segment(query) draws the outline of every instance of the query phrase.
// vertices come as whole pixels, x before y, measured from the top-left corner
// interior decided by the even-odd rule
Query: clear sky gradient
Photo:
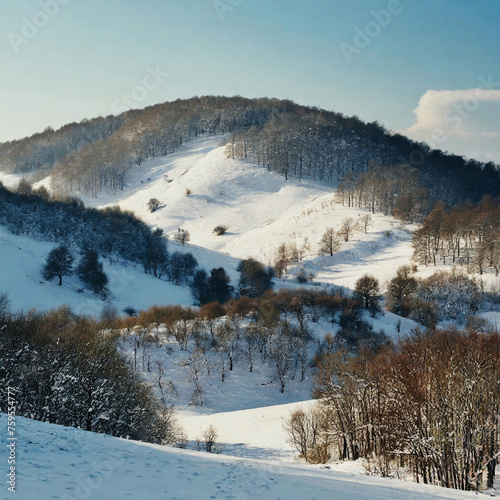
[[[358,116],[367,121],[377,120],[388,128],[426,139],[431,132],[422,119],[422,113],[433,113],[435,99],[441,104],[442,92],[427,95],[427,91],[457,91],[484,87],[479,78],[492,82],[487,104],[481,101],[451,133],[488,134],[498,140],[500,112],[500,58],[500,0],[490,0],[122,0],[0,0],[0,141],[22,137],[51,126],[56,128],[66,123],[112,113],[120,101],[142,83],[150,68],[159,68],[164,75],[143,94],[136,92],[135,107],[199,95],[240,95],[248,97],[278,97]],[[498,158],[493,141],[490,145],[477,144],[461,154]],[[447,103],[459,101],[464,94],[455,94],[455,101],[447,94]],[[347,59],[344,54],[348,45],[356,49]],[[385,18],[375,17],[381,11],[390,12]],[[457,149],[446,141],[441,148]]]

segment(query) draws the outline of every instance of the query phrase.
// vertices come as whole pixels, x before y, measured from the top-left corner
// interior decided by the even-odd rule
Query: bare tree
[[[215,451],[215,448],[216,442],[218,438],[218,433],[215,427],[211,425],[203,432],[203,436],[205,444],[205,448],[207,452],[211,453]]]
[[[339,239],[334,229],[330,227],[326,229],[320,242],[320,252],[324,254],[328,254],[331,256],[340,250],[341,244]]]
[[[356,225],[353,218],[351,217],[347,217],[342,221],[341,226],[338,232],[339,235],[342,236],[345,242],[348,242],[350,238],[354,232],[356,228]]]
[[[369,214],[364,214],[359,220],[359,226],[362,231],[366,234],[367,234],[368,230],[369,227],[373,225],[372,218],[373,217]]]
[[[316,406],[308,410],[300,408],[292,412],[289,418],[285,420],[283,427],[287,436],[287,440],[299,453],[299,457],[304,459],[309,463],[325,463],[331,458],[330,447],[332,440],[328,418],[328,414],[326,410],[320,406]]]
[[[190,241],[190,233],[186,230],[179,228],[178,229],[176,233],[175,233],[173,237],[174,241],[176,241],[182,244],[183,246]]]

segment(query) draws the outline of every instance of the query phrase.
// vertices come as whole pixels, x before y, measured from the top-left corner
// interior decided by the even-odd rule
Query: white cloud
[[[420,99],[417,107],[414,111],[417,122],[403,133],[414,140],[427,142],[431,147],[483,161],[494,161],[500,164],[500,90],[487,90],[483,88],[461,90],[428,90]]]

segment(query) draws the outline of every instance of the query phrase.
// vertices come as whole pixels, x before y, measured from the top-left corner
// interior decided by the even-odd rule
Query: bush
[[[130,306],[128,306],[124,308],[123,311],[124,312],[130,316],[130,317],[137,316],[137,311],[134,307]]]
[[[430,329],[434,329],[438,321],[439,313],[438,309],[435,303],[429,301],[425,301],[416,299],[412,302],[411,307],[411,311],[408,317],[413,320]]]
[[[303,267],[300,267],[297,273],[295,278],[298,284],[303,284],[308,282],[308,276],[306,272]]]
[[[286,434],[286,438],[290,445],[296,449],[299,453],[299,457],[305,459],[308,463],[315,464],[326,464],[331,457],[330,448],[332,439],[329,433],[328,416],[324,409],[318,406],[306,411],[300,409],[293,411],[288,419],[284,422],[283,426]]]
[[[218,435],[217,430],[211,424],[203,433],[204,442],[205,444],[205,448],[207,452],[211,453],[215,451],[216,439],[217,441]]]
[[[26,196],[32,195],[33,189],[31,184],[27,179],[23,178],[19,181],[19,182],[15,191],[19,194]]]
[[[361,301],[363,307],[369,310],[372,316],[375,317],[375,314],[381,310],[378,300],[380,296],[380,288],[378,280],[374,277],[370,275],[364,275],[356,281],[354,292],[354,297]]]
[[[198,311],[199,318],[212,320],[213,319],[225,316],[226,314],[226,309],[223,305],[218,302],[211,302],[201,306]]]
[[[217,225],[213,230],[214,233],[218,236],[224,235],[226,232],[228,228],[227,226],[223,225]]]
[[[151,198],[149,201],[147,206],[151,213],[155,212],[159,207],[160,206],[160,202],[159,200],[155,198]]]

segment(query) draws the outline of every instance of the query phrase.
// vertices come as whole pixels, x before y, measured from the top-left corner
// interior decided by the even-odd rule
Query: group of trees
[[[67,246],[71,251],[79,248],[82,242],[113,262],[119,259],[142,264],[147,259],[148,243],[153,241],[153,247],[158,240],[147,225],[136,217],[131,212],[121,211],[119,207],[111,207],[100,210],[85,207],[81,201],[76,199],[57,200],[44,196],[40,196],[38,192],[23,194],[11,191],[0,185],[0,223],[15,234],[24,234],[39,240],[46,240]]]
[[[369,228],[372,224],[372,218],[370,214],[365,214],[356,220],[351,217],[347,217],[341,221],[339,228],[337,230],[332,227],[327,227],[319,243],[318,249],[320,254],[332,256],[341,250],[342,242],[346,242],[350,241],[355,233],[360,231],[366,234]],[[298,246],[296,241],[292,240],[279,246],[274,255],[273,264],[275,275],[280,278],[288,273],[288,266],[299,263],[302,261],[307,252],[311,252],[311,246],[308,238],[305,238],[302,245]],[[297,280],[302,283],[315,277],[311,273],[308,277],[303,269],[299,269],[297,276]]]
[[[493,163],[482,165],[478,162],[446,154],[410,140],[402,135],[390,133],[376,122],[364,123],[356,117],[346,117],[341,114],[295,104],[291,101],[274,99],[247,99],[239,97],[206,96],[160,104],[143,109],[68,125],[56,131],[48,129],[29,138],[0,144],[0,154],[3,170],[18,171],[49,170],[55,184],[71,191],[78,190],[95,196],[102,190],[116,191],[123,188],[127,173],[134,164],[140,164],[144,159],[169,154],[191,138],[203,134],[231,134],[227,154],[264,166],[285,176],[305,177],[332,182],[341,182],[341,192],[347,191],[347,201],[383,210],[398,212],[411,219],[425,213],[427,201],[421,199],[425,193],[432,202],[442,200],[451,205],[467,200],[478,201],[483,194],[499,195],[500,173]],[[410,164],[414,167],[399,167]]]
[[[299,411],[292,415],[286,426],[290,440],[303,457],[314,462],[326,462],[332,455],[342,460],[364,458],[371,469],[385,476],[399,468],[409,468],[417,481],[465,490],[476,490],[482,485],[493,486],[500,448],[500,335],[445,330],[432,333],[416,332],[396,346],[388,344],[377,353],[367,350],[354,357],[340,351],[323,354],[318,363],[318,372],[314,384],[314,397],[318,399],[319,407],[311,412]]]
[[[164,103],[138,110],[127,111],[117,116],[109,116],[66,126],[56,131],[49,129],[32,137],[0,145],[0,151],[4,159],[4,170],[17,171],[49,170],[55,185],[70,191],[80,191],[96,197],[101,190],[115,191],[123,189],[127,173],[134,164],[140,164],[146,159],[169,154],[191,138],[204,134],[220,134],[263,124],[274,110],[282,110],[287,106],[286,102],[270,99],[249,100],[237,97],[230,98],[209,96]]]
[[[230,285],[230,278],[224,268],[212,268],[209,275],[204,269],[193,271],[192,278],[189,282],[188,285],[195,304],[201,306],[213,302],[224,304],[230,300],[234,295],[236,291],[234,287]],[[238,295],[253,298],[260,297],[268,290],[272,289],[274,273],[273,269],[269,267],[266,268],[262,263],[252,258],[241,260],[237,268],[240,275],[237,291]]]
[[[348,118],[339,114],[295,105],[285,112],[275,114],[261,127],[254,127],[231,136],[228,146],[228,156],[237,157],[263,166],[284,176],[301,179],[305,177],[330,182],[339,182],[341,199],[350,206],[364,206],[372,210],[379,209],[387,213],[394,213],[408,221],[417,219],[428,212],[430,202],[441,200],[451,205],[468,200],[479,201],[483,194],[499,195],[500,175],[498,168],[491,162],[486,165],[431,149],[426,145],[414,142],[403,136],[390,133],[377,123],[364,123],[355,117]]]
[[[192,280],[189,285],[191,295],[196,305],[201,306],[212,302],[216,302],[222,304],[226,303],[233,296],[234,288],[230,284],[230,279],[223,267],[218,268],[213,268],[209,275],[205,270],[201,269],[195,272]]]
[[[85,119],[78,123],[73,123],[66,125],[55,131],[51,127],[47,127],[43,132],[35,134],[33,136],[0,144],[0,169],[8,172],[32,172],[40,170],[48,171],[58,162],[62,160],[65,156],[86,146],[106,139],[122,126],[124,120],[124,116],[115,117],[110,115],[89,120]]]
[[[361,297],[351,298],[342,293],[300,289],[275,292],[269,290],[260,297],[253,298],[246,296],[230,300],[225,304],[214,302],[203,305],[197,310],[175,306],[156,306],[133,317],[117,320],[112,326],[134,341],[134,365],[137,369],[137,349],[142,349],[142,370],[153,371],[149,361],[151,345],[158,347],[172,336],[178,343],[182,351],[191,352],[184,364],[190,367],[190,380],[194,383],[193,404],[203,404],[203,394],[200,378],[203,371],[209,375],[217,368],[222,380],[239,365],[252,372],[257,359],[271,366],[282,393],[288,380],[300,376],[302,382],[313,360],[314,344],[309,325],[324,317],[338,325],[338,333],[326,343],[320,346],[320,351],[343,348],[356,352],[367,345],[375,349],[388,340],[383,333],[374,331],[368,323],[362,319],[363,307]],[[160,380],[160,388],[163,394],[163,387]]]
[[[473,315],[488,304],[493,306],[500,303],[498,292],[485,290],[483,284],[478,280],[455,268],[450,271],[439,271],[426,278],[419,278],[415,276],[414,271],[410,266],[402,266],[397,271],[396,276],[387,283],[387,303],[388,309],[399,315],[413,319],[428,328],[435,328],[437,321],[450,320],[462,322],[469,316]]]
[[[94,249],[87,248],[83,250],[80,262],[76,269],[76,273],[83,283],[87,285],[93,293],[100,296],[104,299],[106,297],[108,280],[107,276],[103,270],[103,266],[99,259],[98,253]],[[61,286],[63,276],[68,276],[73,274],[73,268],[74,258],[66,246],[60,245],[52,250],[48,256],[42,270],[44,279],[50,280],[56,277],[59,279],[59,286]]]
[[[179,437],[172,409],[161,404],[152,391],[131,368],[121,351],[119,336],[109,331],[109,323],[75,315],[66,307],[50,312],[9,313],[4,296],[0,302],[0,381],[3,387],[16,387],[16,414],[29,418],[111,435],[157,443],[174,443]],[[0,403],[0,411],[5,412],[7,402],[5,398]]]
[[[61,285],[63,277],[72,273],[74,258],[71,253],[80,247],[81,241],[85,241],[82,261],[77,270],[78,275],[97,295],[106,291],[107,278],[98,259],[99,255],[107,256],[112,263],[118,258],[142,264],[145,272],[160,278],[164,277],[176,285],[189,285],[196,303],[203,304],[214,301],[225,302],[233,295],[234,289],[229,283],[229,277],[223,268],[214,268],[210,273],[198,268],[198,263],[190,252],[168,252],[167,238],[161,229],[152,230],[130,212],[122,212],[118,206],[101,210],[86,208],[78,200],[56,201],[29,190],[24,194],[13,192],[0,185],[0,222],[15,234],[26,234],[35,238],[58,242],[59,246],[49,254],[43,270],[44,278],[48,280],[58,277]],[[258,297],[272,287],[273,270],[250,258],[242,261],[238,269],[240,273],[239,294]],[[184,246],[189,240],[189,233],[179,227],[173,238]]]
[[[466,265],[468,270],[478,271],[481,275],[488,268],[492,269],[498,277],[500,266],[500,199],[494,200],[486,196],[478,205],[468,204],[458,205],[448,210],[443,203],[437,203],[429,215],[423,219],[422,225],[413,235],[414,258],[424,265],[450,262],[454,264],[461,264]]]
[[[395,167],[382,167],[372,162],[366,170],[357,176],[351,173],[344,177],[339,184],[336,196],[337,201],[348,207],[368,208],[372,214],[379,210],[386,215],[393,215],[407,223],[411,223],[421,220],[429,211],[430,201],[428,188],[424,187],[421,175],[418,169],[407,165],[403,165]]]

